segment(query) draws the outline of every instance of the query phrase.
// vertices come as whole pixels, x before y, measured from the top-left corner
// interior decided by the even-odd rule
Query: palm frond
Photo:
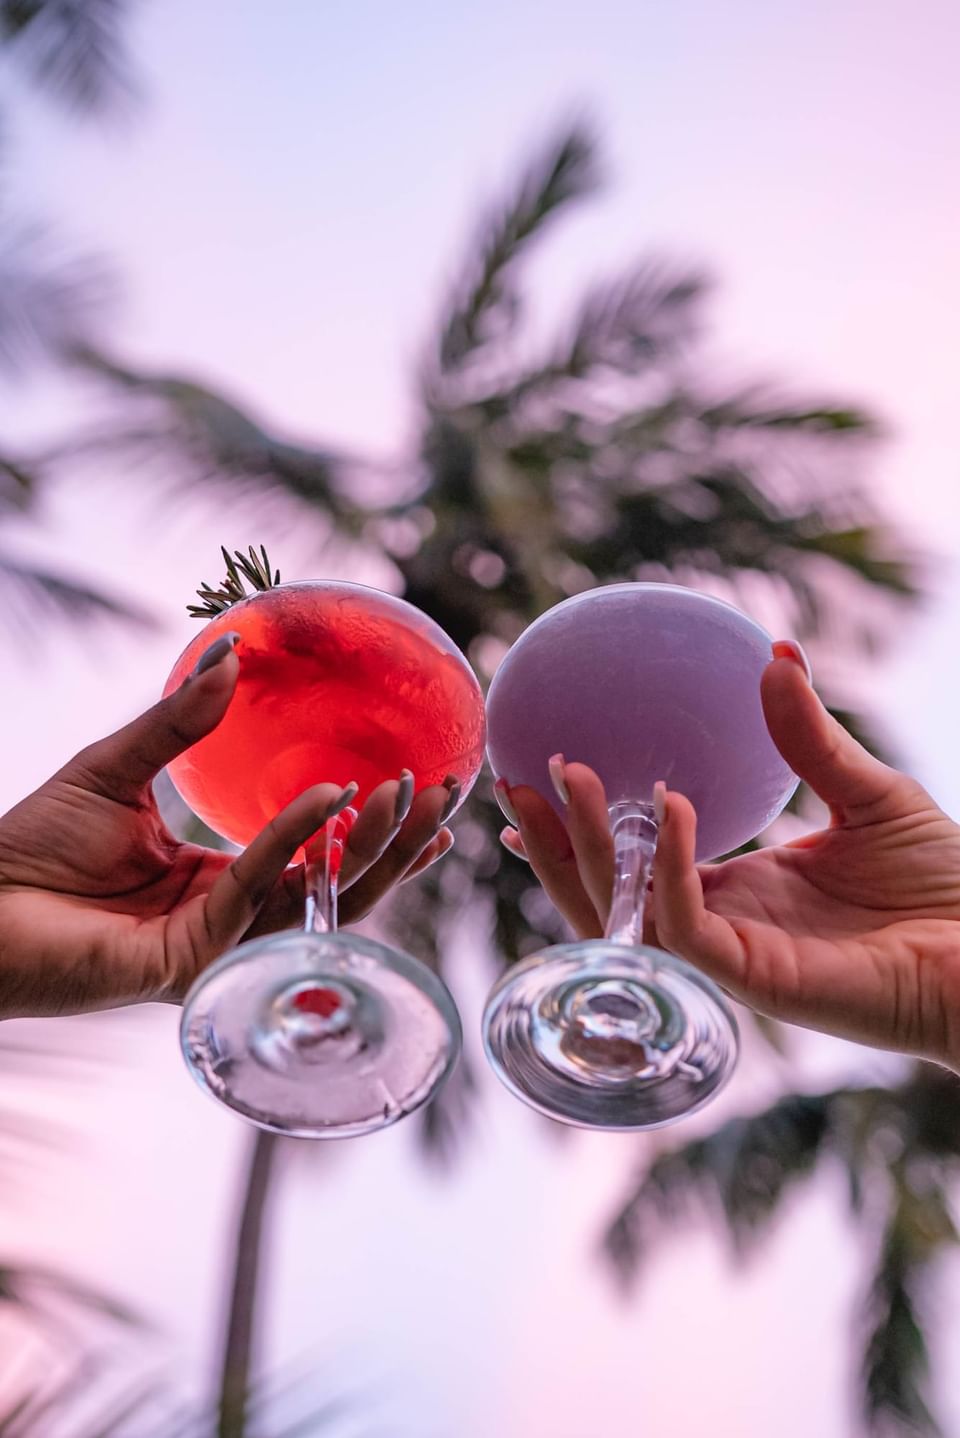
[[[884,431],[875,415],[852,405],[842,405],[829,401],[819,403],[778,401],[764,388],[755,386],[710,403],[701,409],[700,421],[710,429],[757,429],[832,438],[879,438]]]
[[[51,620],[82,625],[104,621],[119,622],[149,629],[155,625],[154,618],[133,601],[113,595],[95,586],[0,550],[0,592],[3,596],[2,620],[10,636],[19,641],[32,643]]]
[[[678,355],[693,335],[698,312],[709,288],[705,275],[676,269],[667,264],[646,260],[630,267],[623,275],[596,285],[583,299],[568,330],[545,359],[500,389],[474,400],[489,418],[517,415],[519,407],[532,399],[541,400],[560,385],[606,372],[612,377],[631,378]]]
[[[48,224],[24,222],[14,226],[7,224],[0,232],[0,377],[16,378],[29,365],[43,359],[60,360],[99,323],[115,296],[116,285],[108,266],[96,256],[71,253]]]
[[[865,1417],[872,1431],[891,1419],[925,1438],[939,1438],[942,1432],[929,1405],[930,1356],[923,1328],[922,1309],[923,1288],[931,1267],[947,1246],[955,1247],[960,1240],[950,1213],[949,1200],[941,1182],[928,1172],[919,1186],[901,1169],[897,1175],[896,1198],[882,1241],[879,1263],[870,1290],[865,1316],[867,1336],[863,1365],[863,1397]]]
[[[437,353],[441,374],[455,371],[480,348],[505,336],[516,322],[520,299],[513,272],[531,244],[563,210],[593,192],[599,181],[595,140],[582,123],[568,127],[553,138],[524,170],[510,197],[483,219],[461,279],[450,296],[440,322]]]
[[[124,33],[130,8],[129,0],[0,0],[0,46],[6,46],[12,59],[21,65],[29,79],[43,92],[70,111],[85,115],[103,115],[130,101],[135,93],[135,82]]]
[[[456,1066],[441,1090],[422,1110],[419,1116],[418,1131],[421,1149],[426,1159],[442,1168],[449,1168],[469,1138],[472,1112],[477,1090],[477,1083],[470,1060],[463,1052]]]
[[[214,1405],[178,1401],[169,1378],[150,1371],[120,1387],[117,1381],[121,1369],[115,1358],[90,1350],[75,1361],[65,1363],[52,1355],[32,1382],[23,1382],[0,1406],[0,1438],[98,1438],[223,1438]],[[346,1421],[352,1434],[373,1433],[372,1426],[358,1427],[370,1399],[337,1391],[326,1397],[316,1397],[318,1363],[314,1361],[280,1383],[275,1373],[268,1373],[252,1384],[246,1434],[270,1432],[272,1438],[304,1438],[345,1433]]]
[[[36,465],[9,452],[0,452],[0,516],[7,514],[21,514],[29,510],[33,504],[41,481],[41,474]]]
[[[861,525],[847,529],[823,529],[806,537],[797,537],[792,546],[799,556],[808,553],[823,556],[879,589],[909,599],[916,598],[919,593],[916,562],[894,555],[891,540],[879,527]]]
[[[43,1431],[39,1424],[48,1425],[51,1419],[68,1407],[88,1388],[97,1367],[88,1355],[51,1380],[47,1376],[42,1382],[11,1398],[0,1414],[0,1438],[32,1438]]]
[[[42,1268],[3,1264],[0,1268],[0,1304],[7,1304],[32,1317],[43,1326],[60,1327],[70,1315],[83,1314],[88,1318],[98,1317],[120,1325],[143,1327],[143,1319],[128,1305],[83,1282],[60,1273]]]
[[[928,1438],[940,1433],[929,1398],[930,1357],[924,1332],[924,1303],[932,1271],[944,1253],[960,1244],[947,1190],[960,1156],[960,1120],[957,1107],[958,1079],[931,1065],[918,1065],[904,1084],[888,1088],[841,1089],[818,1095],[788,1095],[761,1114],[727,1123],[713,1134],[658,1157],[641,1178],[606,1230],[603,1247],[620,1280],[632,1282],[654,1238],[692,1216],[720,1215],[736,1252],[745,1253],[766,1230],[788,1191],[811,1174],[822,1155],[839,1159],[848,1174],[851,1207],[861,1223],[882,1227],[878,1261],[863,1314],[862,1402],[869,1432],[887,1432],[891,1421]]]
[[[652,1238],[663,1229],[688,1219],[692,1211],[723,1216],[735,1252],[744,1255],[766,1231],[787,1190],[812,1173],[828,1130],[833,1094],[812,1095],[788,1094],[763,1113],[729,1121],[714,1133],[656,1158],[606,1229],[602,1245],[620,1280],[628,1284],[635,1278]]]
[[[812,632],[821,625],[820,606],[831,594],[830,575],[864,584],[876,594],[907,602],[919,596],[920,559],[891,558],[889,538],[879,526],[861,525],[856,530],[838,531],[819,505],[795,513],[778,504],[762,490],[758,467],[725,463],[710,469],[691,465],[685,474],[682,457],[673,461],[678,477],[658,486],[630,487],[582,481],[576,514],[582,538],[571,535],[565,550],[590,574],[636,578],[647,565],[728,578],[744,571],[769,576],[772,582],[788,585]],[[883,629],[884,617],[878,615],[876,627]],[[625,456],[622,467],[628,471],[631,462]]]
[[[118,1387],[116,1359],[107,1360],[102,1354],[91,1351],[65,1366],[52,1354],[32,1383],[20,1384],[24,1391],[12,1397],[0,1412],[0,1438],[67,1438],[142,1438],[149,1432],[163,1438],[187,1438],[187,1424],[193,1416],[190,1409],[175,1410],[166,1380],[155,1376],[145,1376]],[[214,1438],[208,1425],[205,1438]]]
[[[343,1419],[354,1416],[356,1412],[356,1402],[350,1398],[339,1396],[310,1407],[308,1412],[290,1423],[276,1430],[275,1438],[319,1438],[329,1428],[339,1428]]]
[[[77,345],[71,356],[77,365],[100,378],[132,407],[135,419],[101,428],[47,459],[106,456],[148,463],[157,471],[159,486],[189,493],[200,483],[254,496],[271,493],[296,500],[332,518],[344,528],[356,527],[364,516],[346,497],[346,479],[352,465],[346,455],[330,450],[300,446],[275,435],[238,403],[189,377],[137,369],[86,345]]]

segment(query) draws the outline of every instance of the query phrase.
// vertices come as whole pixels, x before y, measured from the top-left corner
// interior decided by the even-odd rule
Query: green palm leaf
[[[7,220],[0,224],[0,378],[17,378],[26,367],[42,359],[59,360],[98,324],[115,296],[116,284],[107,265],[96,256],[73,253],[47,224],[23,221],[14,224]]]
[[[92,622],[107,620],[149,628],[155,625],[154,618],[134,602],[62,573],[0,551],[0,622],[9,636],[20,642],[32,642],[53,621],[85,626]]]
[[[576,381],[633,378],[652,367],[678,357],[694,336],[694,328],[708,285],[704,276],[646,259],[629,267],[623,275],[595,285],[580,303],[571,323],[542,362],[507,380],[502,388],[478,395],[472,402],[480,406],[487,420],[504,417],[515,421],[532,402],[549,402],[558,395],[570,400],[569,383]]]
[[[461,277],[441,314],[436,351],[440,373],[447,375],[458,370],[482,348],[506,337],[519,320],[520,296],[513,271],[530,246],[563,211],[595,190],[599,181],[595,140],[584,125],[574,125],[555,135],[525,169],[508,199],[482,219]]]
[[[40,482],[40,474],[34,466],[9,453],[0,453],[0,516],[22,513],[30,509],[34,501]]]
[[[891,1421],[932,1438],[939,1432],[928,1397],[930,1362],[924,1331],[923,1306],[929,1276],[939,1259],[960,1241],[950,1210],[948,1191],[960,1172],[960,1084],[953,1074],[919,1064],[906,1082],[894,1088],[840,1089],[817,1095],[789,1094],[761,1113],[727,1122],[712,1134],[662,1154],[644,1170],[606,1228],[602,1246],[621,1284],[632,1285],[652,1250],[667,1231],[692,1220],[719,1216],[738,1257],[749,1254],[770,1228],[787,1195],[813,1176],[822,1157],[839,1159],[848,1173],[850,1206],[864,1235],[875,1230],[879,1260],[857,1328],[862,1338],[863,1407],[869,1433],[886,1432]]]
[[[363,515],[345,494],[347,478],[359,467],[347,456],[332,450],[300,446],[275,434],[237,402],[188,377],[144,371],[110,357],[88,345],[75,345],[72,358],[78,366],[101,379],[125,404],[133,420],[111,423],[49,455],[48,461],[94,456],[148,463],[156,475],[158,487],[189,495],[199,483],[215,486],[252,499],[267,497],[291,498],[310,507],[317,516],[325,514],[347,529],[358,527]]]
[[[863,1394],[865,1418],[872,1428],[892,1418],[913,1433],[939,1438],[942,1432],[928,1404],[930,1357],[924,1331],[922,1311],[923,1291],[931,1268],[947,1246],[956,1246],[959,1238],[949,1210],[949,1199],[935,1176],[928,1175],[918,1191],[902,1171],[898,1176],[897,1194],[881,1244],[879,1263],[871,1286],[865,1313],[866,1342],[863,1360]]]
[[[39,89],[72,112],[100,115],[132,99],[135,87],[124,35],[130,0],[0,0],[0,44]]]

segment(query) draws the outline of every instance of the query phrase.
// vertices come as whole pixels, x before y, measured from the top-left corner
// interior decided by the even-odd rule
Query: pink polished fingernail
[[[797,664],[804,670],[808,683],[812,683],[812,670],[807,656],[803,648],[798,642],[791,640],[778,640],[773,643],[772,651],[775,658],[786,658]]]
[[[508,786],[506,780],[501,778],[497,780],[494,786],[494,796],[501,811],[514,827],[519,828],[519,820],[511,800]]]
[[[523,849],[521,840],[521,847],[516,847],[516,843],[520,837],[515,829],[505,828],[501,833],[499,837],[502,844],[512,855],[525,862],[529,863],[529,857]]]
[[[666,815],[666,796],[667,792],[665,782],[659,779],[654,785],[653,798],[654,813],[657,824],[661,825],[664,823]]]
[[[550,758],[548,762],[548,770],[551,781],[556,792],[562,803],[569,804],[570,800],[570,793],[565,778],[565,763],[564,756],[558,753]]]

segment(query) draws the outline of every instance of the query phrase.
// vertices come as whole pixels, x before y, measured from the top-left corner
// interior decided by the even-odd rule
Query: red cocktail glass
[[[336,931],[336,891],[340,854],[357,810],[377,785],[411,769],[416,791],[454,776],[461,784],[461,802],[474,783],[483,759],[484,711],[480,688],[464,657],[433,620],[402,600],[362,585],[327,581],[279,584],[252,553],[241,567],[259,591],[245,597],[237,566],[230,561],[224,591],[201,590],[213,619],[179,657],[164,691],[176,689],[211,642],[229,631],[239,633],[240,680],[226,715],[214,731],[170,765],[171,780],[188,805],[215,831],[243,846],[287,803],[315,783],[359,784],[355,808],[346,810],[306,847],[307,899],[305,930],[248,941],[204,971],[187,996],[180,1033],[185,1058],[198,1083],[221,1101],[260,1127],[303,1137],[344,1137],[388,1126],[429,1099],[452,1070],[462,1042],[459,1019],[450,994],[437,976],[410,956],[371,939]]]

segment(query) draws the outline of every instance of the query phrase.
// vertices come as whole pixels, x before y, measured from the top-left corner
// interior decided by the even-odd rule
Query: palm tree
[[[924,1332],[924,1300],[935,1265],[960,1243],[951,1208],[951,1193],[960,1177],[960,1082],[954,1075],[920,1063],[905,1081],[893,1088],[847,1087],[822,1093],[785,1095],[764,1112],[730,1121],[708,1136],[665,1153],[643,1171],[606,1228],[603,1250],[626,1286],[635,1282],[651,1242],[676,1223],[697,1216],[723,1219],[736,1255],[745,1256],[763,1239],[786,1193],[809,1181],[828,1158],[838,1159],[846,1171],[849,1208],[862,1238],[867,1237],[875,1266],[856,1324],[862,1336],[861,1397],[864,1420],[871,1431],[892,1419],[910,1433],[939,1434],[926,1389],[931,1360]]]
[[[849,657],[879,649],[891,617],[917,595],[917,561],[901,553],[857,479],[862,459],[880,431],[874,418],[845,403],[787,396],[768,384],[726,389],[707,380],[695,360],[710,286],[702,275],[647,259],[589,290],[549,343],[540,350],[525,330],[524,267],[545,233],[598,187],[597,145],[585,126],[571,125],[549,139],[501,201],[486,212],[424,350],[417,377],[419,446],[379,476],[390,499],[376,508],[362,502],[356,476],[372,467],[361,457],[291,443],[261,419],[191,375],[150,372],[89,346],[74,353],[121,400],[124,418],[80,437],[83,450],[143,460],[155,486],[229,493],[340,540],[376,547],[394,561],[398,591],[436,618],[488,679],[505,647],[546,607],[588,586],[631,578],[665,578],[710,585],[749,606],[770,605],[803,640]],[[889,1093],[852,1089],[828,1095],[791,1095],[771,1110],[659,1159],[641,1179],[612,1228],[607,1251],[630,1275],[651,1213],[660,1211],[665,1184],[719,1196],[737,1242],[760,1228],[786,1188],[809,1174],[826,1148],[844,1155],[857,1194],[877,1178],[868,1129],[879,1109],[896,1116],[902,1140],[900,1167],[890,1172],[864,1355],[864,1404],[870,1424],[895,1419],[935,1432],[924,1388],[926,1357],[920,1324],[920,1281],[951,1236],[943,1197],[955,1153],[937,1116],[945,1081],[920,1067],[906,1085]],[[479,793],[459,825],[457,849],[411,893],[400,890],[387,918],[397,940],[442,968],[449,938],[467,903],[487,914],[493,949],[511,960],[561,935],[526,867],[505,856],[496,838],[502,821],[489,793]],[[240,1220],[230,1332],[225,1348],[219,1438],[242,1438],[253,1341],[253,1301],[274,1140],[256,1137]],[[449,1158],[468,1125],[473,1076],[462,1063],[454,1079],[420,1120],[426,1151],[436,1159]],[[841,706],[839,693],[833,708],[844,723],[869,739],[863,717]]]
[[[137,88],[126,42],[126,23],[132,0],[0,0],[0,62],[18,70],[29,83],[60,107],[82,118],[112,118],[120,106],[134,98]]]
[[[11,390],[45,367],[61,366],[69,349],[95,332],[113,285],[107,266],[93,257],[72,253],[48,223],[29,221],[0,208],[0,387]],[[126,86],[121,0],[0,0],[0,73],[12,69],[72,111],[85,116],[108,113]],[[8,437],[0,434],[0,581],[4,630],[11,639],[33,638],[52,620],[85,624],[100,618],[148,623],[146,614],[91,582],[19,556],[8,538],[16,527],[37,522],[48,474]],[[0,1306],[31,1327],[35,1335],[75,1350],[90,1341],[93,1320],[130,1326],[140,1322],[126,1306],[63,1274],[23,1264],[0,1264]],[[9,1438],[50,1433],[50,1425],[79,1393],[88,1391],[95,1367],[87,1356],[50,1382],[55,1358],[46,1351],[39,1374],[16,1374],[17,1391],[0,1412],[0,1431]],[[38,1138],[38,1124],[5,1107],[0,1115],[0,1150],[5,1160],[15,1146]],[[89,1432],[112,1433],[145,1399],[144,1393],[106,1400]],[[0,1067],[7,1075],[32,1064],[48,1072],[51,1054],[7,1040],[0,1047]]]
[[[62,366],[68,351],[95,333],[114,289],[108,267],[94,257],[73,253],[47,222],[29,221],[10,212],[0,200],[0,389],[22,384],[45,366]],[[112,114],[122,97],[133,92],[123,41],[124,0],[0,0],[0,73],[13,69],[57,103],[84,117]],[[9,543],[0,543],[0,612],[10,635],[37,634],[47,618],[86,624],[97,618],[146,620],[144,614],[88,581],[22,558]],[[10,535],[15,524],[36,519],[47,473],[39,463],[28,461],[15,443],[0,431],[0,529]],[[5,134],[0,113],[0,160]]]

